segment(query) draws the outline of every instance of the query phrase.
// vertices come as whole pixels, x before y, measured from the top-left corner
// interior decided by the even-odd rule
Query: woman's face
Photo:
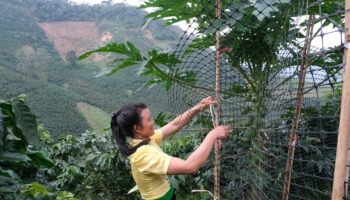
[[[149,137],[153,135],[154,131],[154,122],[151,116],[151,113],[149,109],[147,108],[146,108],[142,110],[140,114],[141,118],[141,126],[138,126],[137,128],[137,132],[144,137]]]

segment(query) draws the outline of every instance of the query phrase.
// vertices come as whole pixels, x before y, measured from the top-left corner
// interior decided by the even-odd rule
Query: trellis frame
[[[308,65],[308,55],[310,50],[314,24],[313,25],[314,15],[309,15],[309,16],[305,41],[302,53],[302,61],[301,66],[299,72],[298,84],[298,88],[295,106],[291,132],[288,144],[288,155],[286,164],[286,168],[284,178],[282,200],[288,200],[291,182],[291,177],[295,152],[296,145],[298,136],[297,133],[298,126],[301,113],[302,104],[304,91],[303,90],[305,83],[305,79],[307,71]]]

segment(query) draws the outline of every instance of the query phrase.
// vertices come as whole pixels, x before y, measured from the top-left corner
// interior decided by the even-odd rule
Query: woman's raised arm
[[[162,140],[164,140],[172,134],[178,131],[179,130],[188,123],[190,122],[195,115],[197,113],[202,110],[206,108],[212,103],[214,103],[214,102],[210,96],[203,99],[197,104],[185,112],[178,116],[173,120],[166,125],[161,128],[162,132],[163,132],[163,136]]]
[[[169,166],[167,172],[168,175],[183,174],[193,174],[197,172],[198,170],[204,163],[208,158],[211,150],[214,144],[216,139],[225,139],[229,136],[230,130],[228,126],[219,126],[214,129],[208,133],[208,134],[199,147],[185,160],[183,160],[179,158],[173,157],[171,158]]]

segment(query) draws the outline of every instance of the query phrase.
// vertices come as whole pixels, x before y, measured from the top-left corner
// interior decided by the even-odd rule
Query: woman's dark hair
[[[117,112],[112,114],[111,123],[110,122],[113,137],[117,145],[119,150],[123,155],[128,156],[132,154],[140,147],[144,145],[148,144],[149,141],[145,140],[133,147],[126,141],[126,137],[132,137],[132,132],[134,125],[141,125],[141,111],[148,107],[143,103],[130,103],[120,108]]]

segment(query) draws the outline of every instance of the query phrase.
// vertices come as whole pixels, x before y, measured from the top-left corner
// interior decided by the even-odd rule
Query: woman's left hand
[[[209,96],[207,97],[202,99],[196,106],[197,106],[199,110],[202,110],[208,107],[210,104],[215,103],[215,101],[211,98],[213,97]]]

